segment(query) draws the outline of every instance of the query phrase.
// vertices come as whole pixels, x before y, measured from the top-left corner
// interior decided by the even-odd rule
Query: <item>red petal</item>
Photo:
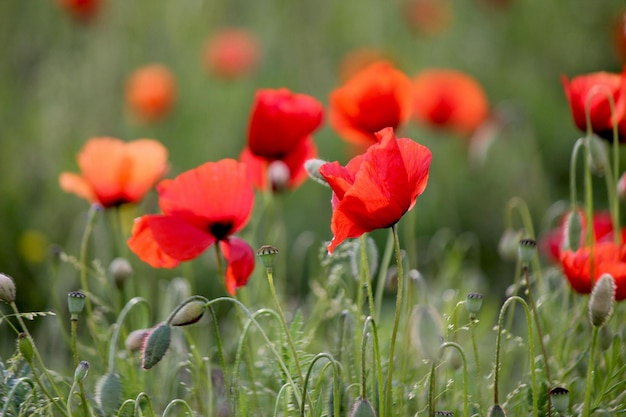
[[[415,203],[417,197],[423,193],[427,185],[429,174],[429,170],[432,159],[432,153],[428,148],[410,139],[400,138],[397,141],[408,177],[408,183],[411,188],[411,203],[409,210]]]
[[[59,183],[62,190],[66,192],[70,192],[88,200],[88,201],[92,203],[97,201],[97,199],[90,184],[82,177],[73,173],[65,172],[60,175],[59,179]]]
[[[159,246],[155,240],[151,230],[148,226],[145,216],[136,220],[133,226],[132,234],[128,241],[128,245],[132,252],[136,254],[141,260],[156,268],[173,268],[177,266],[179,262],[164,252]]]
[[[215,237],[208,233],[176,217],[159,215],[149,215],[144,217],[147,226],[150,230],[155,241],[161,250],[171,257],[180,261],[184,261],[196,258],[212,244],[215,242]]]
[[[236,289],[245,286],[254,269],[255,263],[255,255],[253,249],[242,239],[230,236],[227,240],[218,242],[228,264],[226,272],[226,289],[233,296]]]

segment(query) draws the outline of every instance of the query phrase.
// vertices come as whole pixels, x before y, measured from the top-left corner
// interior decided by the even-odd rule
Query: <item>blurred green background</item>
[[[434,155],[429,186],[416,207],[414,236],[427,239],[443,228],[454,234],[471,233],[479,244],[478,266],[495,291],[509,284],[512,267],[498,258],[496,246],[503,230],[504,206],[515,195],[528,202],[538,228],[548,208],[557,200],[567,198],[568,167],[572,145],[579,136],[571,120],[560,77],[596,71],[621,72],[622,59],[614,48],[614,30],[625,6],[620,2],[512,0],[450,0],[450,21],[438,33],[424,34],[407,25],[406,1],[354,0],[169,0],[105,0],[97,17],[91,22],[76,22],[52,0],[11,0],[0,2],[0,168],[0,270],[16,278],[19,302],[25,310],[50,308],[48,245],[57,244],[76,256],[88,203],[60,190],[57,177],[61,171],[77,171],[75,156],[89,137],[110,135],[126,140],[151,136],[169,148],[170,177],[205,162],[238,155],[244,145],[251,102],[256,88],[283,87],[314,96],[327,106],[329,92],[340,84],[337,71],[346,53],[365,46],[385,52],[409,77],[424,68],[439,67],[465,70],[482,83],[493,107],[505,108],[510,121],[499,132],[482,165],[468,161],[467,142],[445,133],[426,130],[410,123],[400,134],[430,146]],[[124,103],[125,80],[136,67],[159,62],[171,68],[177,80],[177,102],[171,115],[159,124],[142,125],[130,117]],[[263,56],[259,70],[250,77],[226,82],[207,73],[200,62],[205,39],[220,28],[232,26],[247,28],[258,36]],[[287,241],[293,243],[304,231],[317,242],[330,239],[330,190],[310,181],[283,198]],[[321,159],[348,161],[348,147],[326,124],[315,135]],[[71,290],[79,284],[74,271],[61,278]],[[156,211],[154,193],[137,212]],[[154,277],[172,277],[178,272],[152,271]],[[197,268],[206,268],[206,259],[198,259]],[[307,290],[300,283],[294,291]]]

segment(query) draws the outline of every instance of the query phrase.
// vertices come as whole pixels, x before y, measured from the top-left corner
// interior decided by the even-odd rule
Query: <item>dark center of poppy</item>
[[[230,221],[224,221],[222,222],[216,222],[209,225],[209,230],[212,235],[218,240],[224,240],[230,233],[233,228],[233,223]]]

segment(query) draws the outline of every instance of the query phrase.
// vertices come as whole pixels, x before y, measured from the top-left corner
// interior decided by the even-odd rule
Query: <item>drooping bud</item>
[[[145,340],[142,350],[143,355],[142,360],[142,367],[147,370],[151,368],[159,362],[163,358],[169,347],[171,339],[171,326],[165,323],[161,323],[151,331]]]
[[[567,413],[569,406],[569,390],[563,387],[558,387],[552,388],[549,392],[551,403],[554,408],[559,414],[563,414]]]
[[[588,136],[589,142],[588,141],[589,146],[588,159],[590,168],[593,173],[599,176],[603,176],[608,165],[608,154],[606,144],[602,139],[595,135]]]
[[[593,325],[597,327],[601,327],[605,325],[612,315],[615,301],[615,296],[616,286],[613,278],[610,274],[604,273],[598,280],[593,287],[589,301],[589,308],[588,310],[590,319]]]
[[[275,160],[270,163],[267,169],[267,177],[272,190],[279,192],[284,190],[288,187],[291,177],[291,173],[289,168],[286,163],[280,160]]]
[[[437,361],[440,356],[443,337],[443,324],[439,314],[432,306],[419,305],[414,308],[410,318],[411,326],[411,339],[420,353],[428,360],[433,361]]]
[[[503,233],[500,239],[498,246],[498,253],[504,260],[508,260],[512,261],[517,259],[519,243],[523,236],[523,230],[514,230],[508,227]]]
[[[488,412],[488,417],[506,417],[506,414],[504,410],[500,405],[496,404],[491,407]]]
[[[116,373],[110,372],[102,376],[98,382],[96,388],[96,402],[105,415],[117,414],[122,402],[122,388],[120,378]]]
[[[16,288],[13,280],[10,276],[0,272],[0,300],[4,301],[5,303],[9,304],[15,301],[16,297]]]
[[[18,335],[17,344],[18,350],[20,353],[29,364],[32,362],[34,352],[33,347],[32,341],[28,335],[24,333],[19,333]]]
[[[479,293],[473,292],[467,293],[465,306],[470,315],[471,316],[475,316],[480,310],[482,306],[483,299],[483,295]]]
[[[88,362],[86,361],[81,361],[78,365],[75,370],[74,377],[74,381],[77,383],[82,382],[85,378],[88,372],[90,366]]]
[[[125,282],[132,277],[133,269],[129,261],[125,258],[118,257],[114,259],[109,266],[109,273],[118,289],[122,289]]]
[[[68,309],[71,315],[76,315],[80,314],[83,310],[86,302],[86,296],[83,292],[79,291],[73,291],[68,294]]]
[[[530,239],[521,239],[519,242],[519,248],[518,255],[522,265],[528,266],[532,260],[536,252],[537,241]]]
[[[574,210],[566,214],[564,226],[564,232],[562,244],[562,249],[567,250],[575,251],[579,249],[581,245],[583,222],[582,215],[579,210]]]
[[[278,249],[270,245],[265,245],[260,247],[257,251],[257,255],[261,260],[265,268],[269,269],[273,268],[275,262],[275,258],[278,253]]]
[[[371,404],[368,400],[363,398],[359,398],[354,405],[351,412],[349,416],[352,417],[376,417],[376,414]]]
[[[186,303],[182,308],[176,312],[174,316],[169,322],[170,325],[175,326],[184,326],[192,324],[198,322],[202,317],[206,309],[204,302],[198,300],[194,300]]]
[[[321,166],[328,162],[320,159],[309,159],[303,164],[310,178],[319,183],[328,187],[329,186],[326,180],[319,172]]]
[[[131,351],[140,350],[142,347],[146,338],[150,332],[150,329],[139,329],[131,332],[127,337],[125,341],[125,346],[127,350]]]

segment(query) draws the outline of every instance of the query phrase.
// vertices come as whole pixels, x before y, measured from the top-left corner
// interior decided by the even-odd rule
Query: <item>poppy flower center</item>
[[[229,236],[233,227],[233,223],[230,221],[224,221],[220,222],[216,222],[209,225],[209,230],[212,235],[218,240],[224,240],[228,236]]]

